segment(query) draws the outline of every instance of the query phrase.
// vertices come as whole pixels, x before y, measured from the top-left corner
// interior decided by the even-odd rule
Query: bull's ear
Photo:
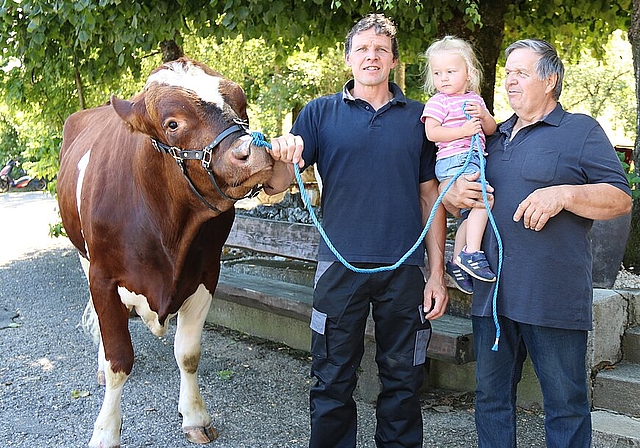
[[[247,103],[244,90],[236,83],[228,80],[222,79],[220,83],[220,90],[226,102],[229,103],[240,119],[248,122]]]
[[[147,116],[146,107],[144,99],[144,96],[137,96],[134,101],[124,100],[118,98],[113,95],[111,97],[111,104],[117,114],[128,124],[131,129],[148,134],[147,124]]]

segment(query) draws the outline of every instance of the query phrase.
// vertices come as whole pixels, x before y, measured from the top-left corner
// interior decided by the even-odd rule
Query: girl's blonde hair
[[[480,94],[480,86],[482,79],[482,68],[470,43],[462,39],[452,36],[445,36],[445,37],[431,44],[424,54],[425,60],[426,58],[424,91],[429,95],[434,95],[437,91],[435,85],[431,68],[431,58],[434,54],[444,52],[455,53],[460,55],[466,64],[469,77],[470,78],[467,84],[467,90]]]

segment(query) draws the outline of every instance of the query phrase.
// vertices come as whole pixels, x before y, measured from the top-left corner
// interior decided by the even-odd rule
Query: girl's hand
[[[484,108],[483,108],[478,104],[474,102],[468,102],[465,106],[465,113],[469,115],[473,118],[478,118],[482,119],[485,112]]]
[[[480,119],[476,117],[472,117],[471,119],[466,121],[461,127],[465,137],[469,137],[474,135],[482,131],[482,124]]]

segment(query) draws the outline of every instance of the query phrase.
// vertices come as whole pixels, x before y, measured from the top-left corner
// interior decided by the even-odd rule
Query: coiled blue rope
[[[480,155],[480,163],[483,200],[499,246],[499,260],[496,284],[493,297],[493,317],[496,328],[496,338],[492,350],[497,351],[500,334],[500,328],[497,316],[497,292],[502,260],[502,244],[489,204],[486,189],[486,183],[484,166],[485,164],[478,133],[472,137],[470,149],[464,164],[439,195],[432,208],[428,219],[421,234],[411,248],[393,265],[382,266],[374,268],[358,268],[348,262],[333,245],[316,216],[309,199],[297,164],[293,164],[295,177],[299,187],[302,199],[316,228],[331,251],[343,265],[354,272],[367,274],[393,270],[400,266],[422,243],[429,229],[444,196],[455,181],[464,171],[469,164],[475,143]],[[255,146],[271,148],[270,143],[266,141],[262,133],[255,131],[251,133]],[[472,118],[465,112],[467,119]]]

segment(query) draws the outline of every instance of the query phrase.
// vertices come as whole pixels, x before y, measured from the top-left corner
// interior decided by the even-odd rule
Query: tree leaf
[[[75,399],[84,398],[90,396],[90,392],[86,390],[81,390],[75,389],[71,391],[71,397]]]

